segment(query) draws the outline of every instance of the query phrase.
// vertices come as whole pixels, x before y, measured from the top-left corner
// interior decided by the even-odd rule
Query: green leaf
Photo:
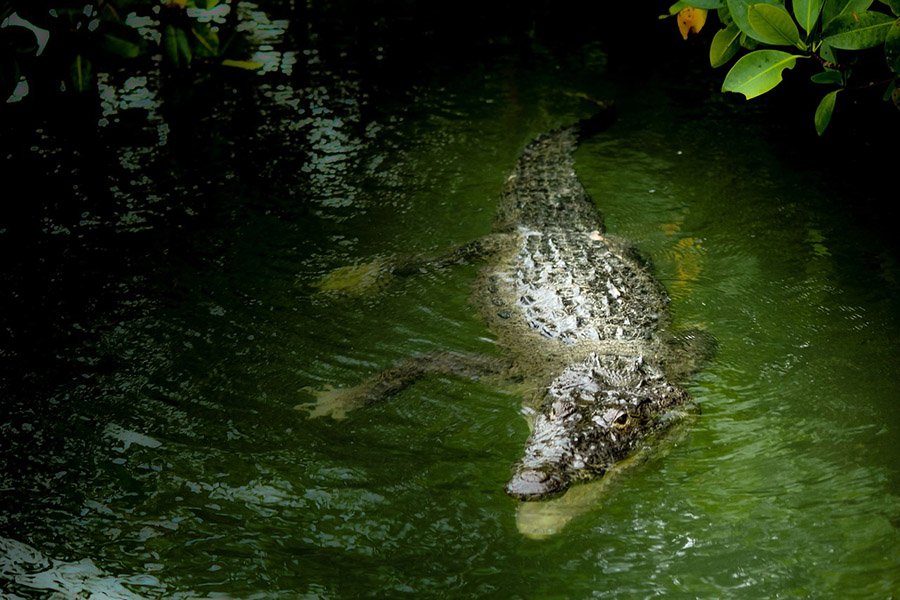
[[[833,20],[838,17],[843,15],[858,14],[868,9],[874,0],[825,0],[823,7],[823,22],[826,26]]]
[[[897,87],[897,78],[889,83],[883,96],[882,101],[890,101],[892,93]]]
[[[840,90],[834,90],[825,95],[816,109],[814,119],[815,127],[818,135],[822,136],[830,121],[834,109],[836,97]]]
[[[92,65],[91,61],[80,54],[77,54],[74,59],[70,68],[70,76],[74,89],[80,93],[85,91],[90,88],[92,81]]]
[[[668,9],[668,15],[671,16],[678,14],[682,10],[690,6],[687,0],[681,0],[671,5]],[[660,19],[666,18],[666,16],[660,16]]]
[[[837,64],[837,59],[834,53],[834,49],[830,45],[826,43],[822,43],[819,48],[818,54],[821,58],[829,63]]]
[[[885,38],[885,57],[889,68],[895,73],[900,74],[900,19],[898,19],[891,26]]]
[[[193,58],[193,54],[185,30],[179,28],[175,30],[178,53],[180,57],[180,65],[186,67],[190,66]]]
[[[747,17],[749,5],[762,3],[771,4],[779,4],[778,0],[726,0],[727,7],[733,20],[744,33],[752,37],[756,37]]]
[[[178,48],[178,42],[175,28],[171,25],[167,25],[164,29],[162,35],[162,45],[165,57],[177,68],[181,67],[180,54]]]
[[[889,7],[892,12],[895,16],[900,16],[900,0],[880,0],[882,4],[884,4]]]
[[[217,33],[209,27],[203,24],[197,24],[191,28],[191,33],[197,41],[198,45],[195,52],[198,56],[211,57],[218,56],[219,50],[219,41]]]
[[[826,70],[815,74],[810,78],[812,82],[819,84],[826,84],[830,85],[837,84],[839,85],[843,83],[843,75],[839,70],[827,69]]]
[[[746,55],[737,61],[726,76],[721,91],[728,91],[744,94],[748,100],[770,91],[782,81],[782,72],[786,69],[792,69],[796,64],[796,60],[804,56],[794,55],[778,50],[757,50]]]
[[[805,32],[810,33],[817,23],[822,7],[822,0],[794,0],[792,8],[796,19]]]
[[[742,32],[740,36],[740,45],[744,48],[750,50],[755,50],[759,45],[761,43]]]
[[[114,55],[124,58],[133,58],[138,56],[141,52],[141,46],[134,42],[122,38],[109,33],[104,33],[99,42],[101,47],[106,51]]]
[[[892,17],[879,12],[867,11],[860,14],[853,13],[837,17],[828,24],[822,33],[824,42],[837,49],[859,50],[876,46],[884,42],[887,34],[894,20]]]
[[[726,5],[716,11],[720,22],[726,27],[735,23]]]
[[[263,63],[254,61],[235,60],[229,59],[224,59],[221,64],[224,66],[226,66],[248,70],[257,70],[263,67]]]
[[[900,79],[895,79],[888,84],[883,100],[887,101],[891,101],[898,110],[900,110],[900,87],[898,87],[898,82]]]
[[[725,4],[725,0],[680,0],[669,6],[668,12],[669,16],[675,15],[685,8],[700,8],[709,10],[722,8]],[[662,15],[661,19],[666,17]]]
[[[749,24],[753,31],[753,37],[765,43],[775,45],[791,45],[804,48],[796,25],[787,10],[780,6],[759,3],[748,6],[747,16]]]
[[[732,24],[726,28],[718,31],[713,38],[710,48],[710,64],[714,68],[724,65],[737,53],[740,47],[740,30],[736,25]]]
[[[686,0],[686,3],[690,6],[697,8],[701,8],[709,10],[718,9],[724,6],[725,2],[724,0]]]

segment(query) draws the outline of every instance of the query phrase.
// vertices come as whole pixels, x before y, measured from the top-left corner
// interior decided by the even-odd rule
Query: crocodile
[[[347,409],[391,396],[422,376],[437,372],[466,376],[505,373],[536,392],[523,409],[531,417],[532,426],[523,454],[504,489],[507,494],[523,501],[540,500],[560,495],[574,482],[598,478],[635,452],[648,437],[665,429],[697,406],[678,383],[705,361],[714,342],[703,331],[672,333],[666,291],[653,276],[647,262],[627,243],[607,233],[599,211],[576,175],[573,155],[581,140],[605,128],[612,119],[612,107],[604,106],[594,116],[537,137],[525,147],[513,171],[504,184],[492,234],[433,259],[410,258],[378,261],[376,278],[412,274],[430,266],[440,267],[481,257],[486,261],[475,284],[474,300],[510,362],[446,351],[409,359],[350,390],[333,390],[319,393],[319,404],[312,413],[342,416]]]

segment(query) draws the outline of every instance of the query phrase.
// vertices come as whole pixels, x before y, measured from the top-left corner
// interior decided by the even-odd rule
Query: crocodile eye
[[[627,423],[628,419],[628,412],[622,412],[615,418],[614,422],[616,425],[623,426]]]

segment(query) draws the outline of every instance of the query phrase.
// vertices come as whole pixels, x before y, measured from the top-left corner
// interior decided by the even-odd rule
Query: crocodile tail
[[[600,109],[591,116],[580,120],[574,126],[579,143],[605,130],[610,127],[615,118],[615,110],[613,102],[606,102],[596,101]]]

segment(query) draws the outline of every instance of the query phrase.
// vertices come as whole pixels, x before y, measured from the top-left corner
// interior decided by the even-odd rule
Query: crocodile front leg
[[[424,377],[435,375],[449,375],[473,379],[489,376],[502,376],[510,371],[509,361],[496,357],[474,354],[447,351],[430,353],[409,358],[373,376],[359,385],[349,388],[334,388],[323,390],[311,391],[316,398],[315,402],[296,405],[296,410],[309,410],[309,418],[329,416],[335,419],[344,419],[349,411],[385,400],[397,394]]]
[[[716,338],[707,331],[700,329],[690,329],[671,333],[664,341],[664,351],[662,357],[662,363],[668,375],[673,381],[682,382],[686,380],[701,369],[703,365],[711,360],[718,350],[718,344]]]
[[[481,238],[453,247],[438,255],[424,254],[407,254],[388,257],[378,257],[366,263],[338,268],[322,278],[316,285],[320,292],[348,295],[357,295],[382,288],[394,277],[405,277],[462,264],[469,264],[483,260],[495,255],[511,245],[516,238],[514,233],[491,233]]]
[[[517,234],[505,233],[492,233],[485,236],[451,248],[442,254],[434,256],[410,255],[398,257],[394,262],[392,268],[392,274],[399,276],[407,276],[417,274],[430,269],[444,268],[456,265],[469,264],[487,259],[497,254],[509,246],[517,238]]]

